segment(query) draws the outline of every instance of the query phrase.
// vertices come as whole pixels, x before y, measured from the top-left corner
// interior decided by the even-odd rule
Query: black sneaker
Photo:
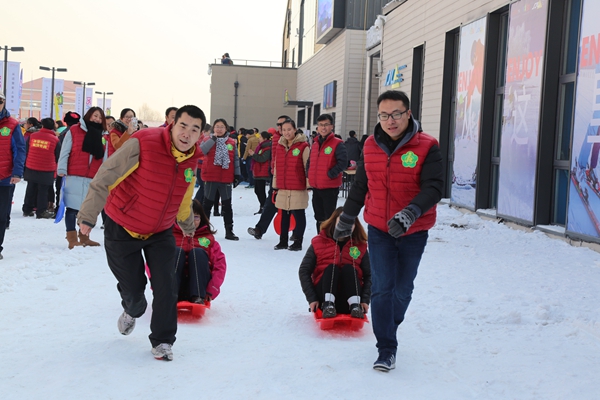
[[[350,306],[350,313],[351,317],[356,318],[364,319],[364,311],[361,305],[356,303],[355,303]]]
[[[373,369],[384,372],[388,372],[395,368],[395,355],[388,353],[380,353],[378,358],[374,364]]]
[[[333,318],[337,315],[334,303],[330,301],[324,301],[322,305],[322,317],[325,318]]]
[[[248,228],[247,231],[250,235],[255,237],[256,239],[260,239],[262,238],[262,234],[258,228]]]
[[[274,250],[280,250],[287,249],[288,247],[287,243],[281,243],[280,241],[280,243],[275,246],[274,245]]]
[[[23,212],[23,216],[26,217],[33,217],[35,215],[33,211],[29,212]]]
[[[301,251],[302,249],[302,240],[295,240],[288,248],[288,250],[293,251]]]

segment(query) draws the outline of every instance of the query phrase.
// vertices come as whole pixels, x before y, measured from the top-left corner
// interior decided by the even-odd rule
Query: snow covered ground
[[[121,309],[115,281],[106,264],[103,247],[67,249],[63,224],[22,217],[21,208],[26,183],[19,183],[15,194],[11,226],[6,236],[0,270],[0,342],[3,347],[0,378],[3,399],[168,399],[172,398],[257,399],[368,399],[597,399],[600,391],[600,254],[584,248],[575,248],[537,232],[523,232],[440,205],[438,223],[432,230],[421,265],[411,306],[398,334],[400,344],[396,369],[387,374],[371,369],[376,356],[375,342],[370,323],[358,334],[344,335],[319,331],[308,311],[296,272],[304,252],[273,251],[277,239],[271,229],[260,241],[246,234],[246,228],[255,225],[257,204],[253,191],[240,186],[234,192],[235,230],[241,241],[225,241],[222,219],[213,217],[229,266],[221,294],[199,323],[179,325],[173,363],[153,360],[148,334],[151,309],[139,320],[134,332],[126,337],[119,334],[116,325]],[[304,248],[315,233],[311,209]],[[91,239],[102,241],[102,229],[93,229]]]

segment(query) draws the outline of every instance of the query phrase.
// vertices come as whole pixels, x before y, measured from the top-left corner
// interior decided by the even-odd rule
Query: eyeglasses
[[[378,117],[380,121],[387,121],[391,116],[392,120],[400,120],[405,113],[407,113],[408,110],[406,110],[402,112],[398,112],[391,114],[378,114]]]
[[[318,124],[317,123],[318,127],[322,127],[325,128],[332,125],[333,124],[327,123],[323,124]]]

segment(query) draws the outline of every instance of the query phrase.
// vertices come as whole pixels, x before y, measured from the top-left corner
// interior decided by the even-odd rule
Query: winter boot
[[[363,310],[361,305],[356,303],[355,303],[350,306],[350,313],[351,317],[356,318],[364,319],[364,310]]]
[[[233,232],[233,227],[232,225],[228,225],[227,227],[226,225],[226,232],[225,239],[229,240],[238,241],[239,239]]]
[[[77,235],[77,231],[67,231],[66,234],[67,234],[66,239],[67,239],[69,243],[68,248],[71,249],[76,246],[82,246],[83,244],[78,241]]]
[[[255,237],[256,239],[260,239],[262,238],[262,234],[259,228],[251,228],[251,227],[247,229],[247,231],[250,235]]]
[[[190,298],[190,302],[196,304],[205,304],[205,300],[201,297],[197,296],[193,296]]]
[[[280,241],[275,247],[274,245],[274,250],[278,250],[287,249],[288,247],[288,246],[287,242],[282,242]]]
[[[100,246],[100,243],[93,241],[89,239],[89,235],[85,235],[80,232],[82,231],[79,231],[79,241],[85,246]]]
[[[330,301],[324,301],[322,305],[322,317],[325,318],[333,318],[337,315],[334,303]]]
[[[294,240],[294,241],[288,248],[288,250],[293,251],[301,251],[302,249],[302,244],[303,240],[302,238],[298,238]]]

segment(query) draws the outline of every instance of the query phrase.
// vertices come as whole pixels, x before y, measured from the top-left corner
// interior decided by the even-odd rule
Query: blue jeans
[[[377,347],[380,353],[391,353],[395,355],[398,346],[397,335],[397,328],[403,322],[405,314],[411,300],[418,268],[428,237],[428,231],[421,231],[396,239],[387,233],[368,225],[368,243],[372,277],[371,315],[373,328],[377,341]]]
[[[65,211],[64,217],[65,221],[66,231],[75,231],[76,229],[76,221],[77,215],[79,211],[71,208],[66,208]]]

